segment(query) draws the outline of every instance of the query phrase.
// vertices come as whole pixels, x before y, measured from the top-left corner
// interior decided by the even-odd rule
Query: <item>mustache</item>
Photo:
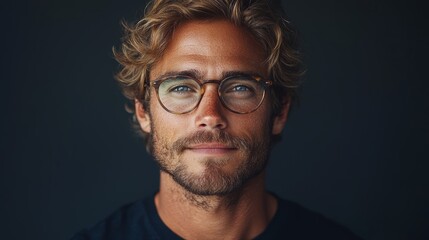
[[[235,148],[240,148],[248,151],[251,147],[251,141],[245,138],[237,137],[233,136],[225,131],[213,131],[215,132],[207,131],[197,131],[188,136],[181,138],[174,142],[172,146],[172,150],[178,152],[182,152],[191,145],[196,144],[210,143],[215,142],[223,144]]]

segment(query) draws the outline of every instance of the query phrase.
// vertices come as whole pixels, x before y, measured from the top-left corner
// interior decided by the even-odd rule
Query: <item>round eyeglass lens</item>
[[[174,77],[176,78],[167,79],[162,82],[159,86],[158,91],[158,96],[161,103],[166,109],[172,112],[177,113],[184,113],[189,111],[193,109],[198,104],[200,97],[200,87],[198,83],[194,79],[185,77]]]
[[[256,80],[250,78],[240,77],[228,79],[222,82],[221,86],[219,88],[220,95],[225,106],[231,110],[235,112],[242,113],[246,113],[251,112],[257,109],[262,102],[265,94],[265,90],[261,83]]]

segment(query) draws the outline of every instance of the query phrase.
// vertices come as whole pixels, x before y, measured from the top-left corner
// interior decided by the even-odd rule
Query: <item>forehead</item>
[[[245,71],[258,72],[262,76],[267,76],[267,67],[264,63],[266,54],[263,49],[252,34],[245,28],[236,26],[227,20],[206,20],[204,21],[190,21],[183,23],[176,28],[166,48],[162,57],[154,65],[151,72],[151,79],[170,71],[177,71],[196,70],[206,77],[219,77],[224,71]]]

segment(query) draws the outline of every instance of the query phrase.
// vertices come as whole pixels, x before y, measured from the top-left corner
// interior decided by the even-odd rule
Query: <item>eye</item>
[[[244,85],[236,85],[238,86],[234,86],[231,90],[232,91],[240,91],[238,92],[245,91],[250,91],[249,87]]]
[[[177,77],[172,77],[167,79],[162,82],[159,88],[159,93],[163,95],[179,96],[183,97],[183,96],[191,94],[195,94],[199,92],[199,87],[198,83],[194,80],[188,77],[176,76]]]
[[[189,86],[182,85],[180,86],[176,86],[174,87],[169,91],[174,92],[186,92],[193,91]]]
[[[231,82],[227,84],[226,84],[224,92],[228,94],[251,94],[255,92],[256,88],[252,82],[250,81],[237,81],[235,82]]]

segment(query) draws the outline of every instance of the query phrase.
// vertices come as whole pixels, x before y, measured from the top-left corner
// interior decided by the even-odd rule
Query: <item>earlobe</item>
[[[281,108],[279,114],[277,114],[274,118],[273,122],[272,133],[273,135],[277,135],[281,133],[286,123],[290,107],[291,100],[289,97],[287,100],[281,103]]]
[[[141,128],[144,132],[149,133],[151,132],[151,128],[150,117],[148,113],[141,102],[139,100],[135,99],[135,115],[138,121]]]

